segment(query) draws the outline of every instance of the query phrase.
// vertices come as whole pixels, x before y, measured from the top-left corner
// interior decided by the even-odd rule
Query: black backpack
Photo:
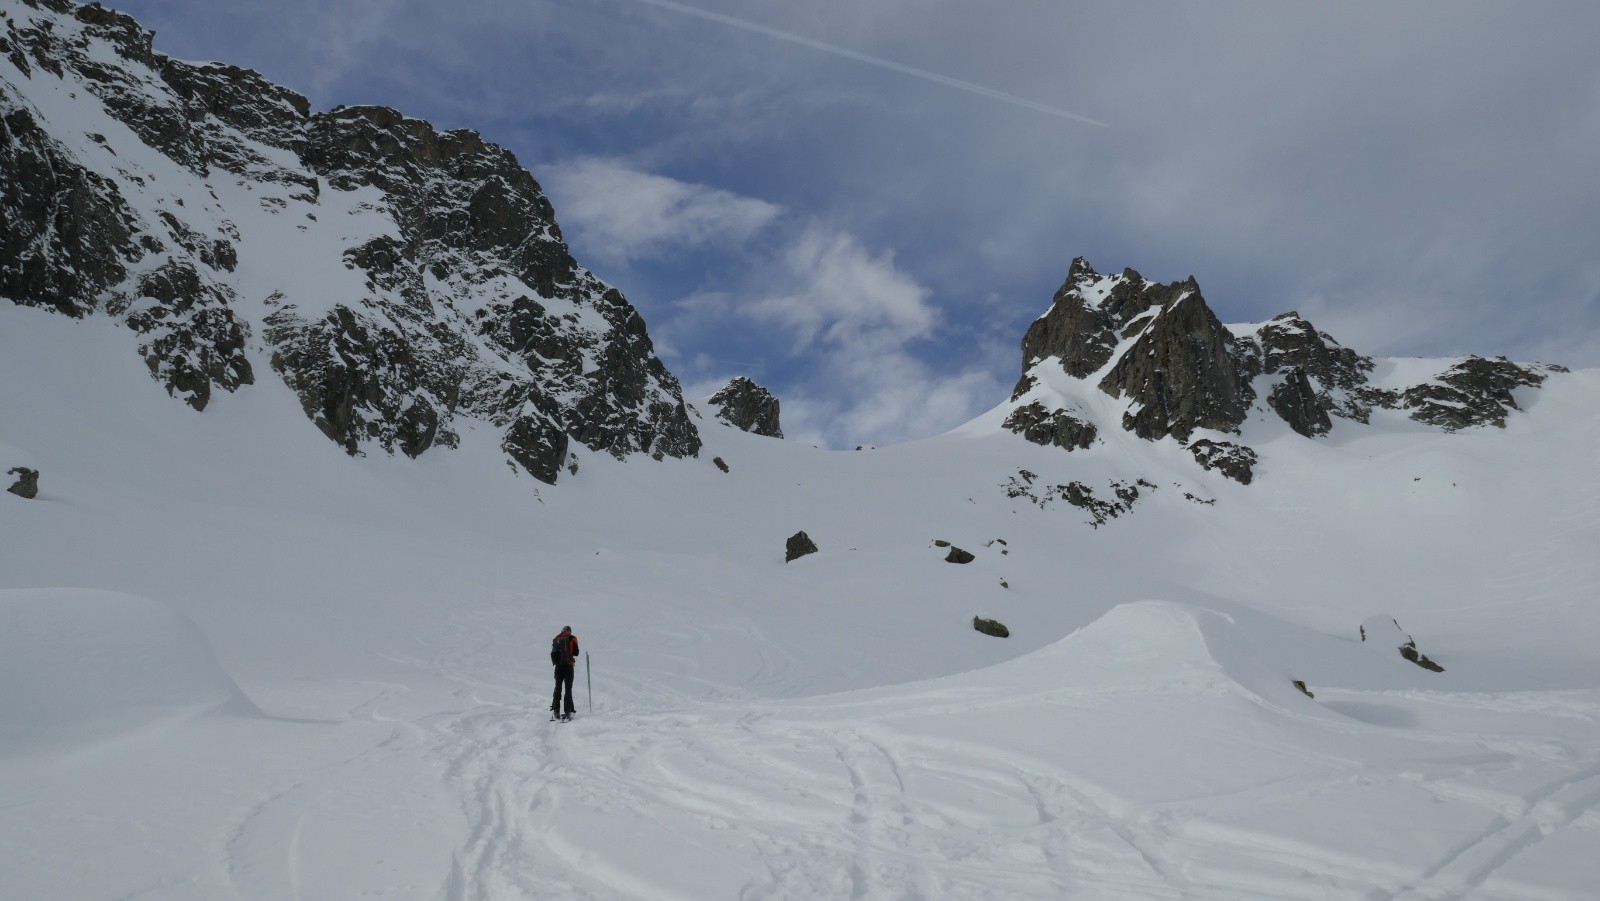
[[[564,633],[555,637],[552,642],[551,657],[552,664],[559,665],[571,665],[573,661],[570,645],[570,636]]]

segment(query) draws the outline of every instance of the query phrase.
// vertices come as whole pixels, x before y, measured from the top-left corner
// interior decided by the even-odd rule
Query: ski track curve
[[[752,623],[727,626],[760,650],[754,673],[741,688],[719,685],[697,692],[697,637],[686,631],[656,659],[673,677],[662,680],[647,672],[607,672],[606,706],[569,724],[550,723],[543,702],[548,668],[523,650],[538,635],[510,633],[487,618],[455,625],[451,642],[423,643],[390,659],[455,683],[467,709],[402,723],[384,718],[382,708],[400,688],[386,688],[350,715],[396,725],[387,746],[434,762],[467,824],[432,897],[455,901],[556,897],[608,899],[689,897],[679,883],[648,870],[654,858],[592,841],[572,819],[628,820],[682,842],[689,853],[713,855],[743,901],[830,897],[870,901],[1009,897],[1139,899],[1388,899],[1414,901],[1503,897],[1484,888],[1510,860],[1600,808],[1600,761],[1585,744],[1600,733],[1600,704],[1592,691],[1506,693],[1380,692],[1385,702],[1456,709],[1473,718],[1537,715],[1567,725],[1549,739],[1518,732],[1415,730],[1412,740],[1454,751],[1419,775],[1412,760],[1373,765],[1309,750],[1304,771],[1242,788],[1157,803],[1134,803],[1068,768],[976,737],[924,736],[905,730],[899,722],[925,720],[931,705],[956,718],[993,704],[983,693],[951,687],[901,703],[856,704],[847,699],[769,700],[750,689],[796,689],[793,658],[771,649]],[[1392,784],[1487,812],[1486,825],[1430,860],[1405,865],[1371,859],[1250,825],[1249,811],[1262,805],[1333,804],[1372,785]],[[297,898],[295,812],[341,770],[363,765],[358,757],[266,799],[246,816],[227,844],[230,872],[244,897]],[[1115,705],[1130,696],[1236,693],[1258,704],[1262,701],[1225,678],[1152,687],[1064,688],[1050,691],[1050,702],[1066,707]],[[1549,768],[1554,777],[1520,792],[1507,774],[1525,764]],[[1395,730],[1354,721],[1315,728],[1364,733]],[[670,628],[651,622],[652,636],[670,640]]]
[[[456,787],[469,830],[441,882],[440,898],[462,901],[558,896],[577,898],[676,898],[675,889],[629,867],[627,850],[597,848],[566,832],[568,815],[632,816],[704,851],[745,861],[738,898],[964,899],[996,896],[1207,899],[1351,898],[1426,901],[1468,897],[1514,855],[1600,806],[1600,760],[1575,761],[1560,745],[1479,734],[1434,733],[1426,742],[1461,747],[1455,771],[1439,770],[1421,781],[1401,767],[1363,772],[1352,762],[1326,755],[1308,772],[1231,792],[1154,804],[1135,804],[1062,767],[977,740],[918,737],[896,729],[897,711],[719,696],[691,698],[678,689],[613,673],[611,704],[599,714],[556,725],[538,706],[490,704],[429,723],[446,781]],[[1371,860],[1289,837],[1217,823],[1216,814],[1264,803],[1315,801],[1388,781],[1494,812],[1490,826],[1431,863],[1413,868]],[[1486,712],[1528,713],[1595,723],[1596,706],[1582,694],[1565,699],[1539,693],[1513,697],[1429,695],[1424,701]],[[1492,787],[1498,770],[1520,760],[1565,764],[1566,775],[1523,797]],[[766,665],[779,672],[789,661],[775,656]],[[1214,695],[1217,686],[1195,685],[1187,690]],[[497,695],[511,685],[482,684]],[[944,700],[961,707],[960,692]]]
[[[387,740],[264,797],[242,817],[226,840],[226,867],[240,897],[279,899],[326,896],[300,883],[301,826],[338,784],[360,779],[379,754],[401,754],[434,765],[465,824],[430,897],[458,901],[553,897],[606,899],[695,897],[671,878],[649,870],[663,858],[597,842],[582,824],[625,822],[684,843],[687,852],[713,857],[741,901],[837,897],[863,900],[1087,897],[1111,899],[1389,899],[1403,901],[1519,897],[1493,888],[1497,872],[1544,839],[1593,819],[1600,806],[1600,759],[1588,745],[1600,731],[1600,705],[1591,691],[1504,694],[1392,693],[1387,701],[1457,710],[1473,717],[1540,715],[1563,729],[1550,735],[1432,730],[1411,737],[1444,751],[1432,765],[1405,759],[1373,764],[1310,751],[1304,770],[1239,788],[1158,802],[1133,802],[1069,768],[976,736],[921,735],[900,724],[925,721],[930,704],[957,717],[986,703],[967,690],[942,690],[902,703],[856,703],[845,697],[776,702],[723,690],[696,697],[640,674],[608,673],[607,706],[568,725],[550,722],[542,700],[543,665],[478,678],[471,657],[496,647],[493,630],[455,636],[469,652],[393,658],[453,680],[470,707],[408,721],[385,710],[406,688],[386,684],[348,716],[394,727]],[[1484,825],[1428,861],[1381,861],[1252,825],[1251,811],[1273,806],[1314,811],[1386,784],[1485,812]],[[1126,691],[1052,690],[1052,702],[1068,708],[1121,704]],[[1212,698],[1230,687],[1200,680],[1163,689]],[[1394,731],[1354,722],[1319,726],[1339,733]],[[762,663],[781,682],[790,661],[776,654]],[[1523,769],[1551,777],[1517,790]]]

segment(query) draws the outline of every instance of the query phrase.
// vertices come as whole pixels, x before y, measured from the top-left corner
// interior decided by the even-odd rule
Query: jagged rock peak
[[[1059,358],[1063,369],[1073,377],[1084,378],[1099,370],[1109,361],[1122,328],[1153,307],[1166,308],[1187,292],[1198,292],[1199,288],[1192,276],[1187,282],[1162,285],[1151,283],[1130,267],[1118,275],[1101,276],[1084,257],[1072,260],[1066,280],[1054,296],[1050,309],[1030,326],[1022,341],[1024,372],[1038,361],[1051,357]]]
[[[1022,342],[1024,372],[1013,397],[1021,397],[1037,376],[1030,370],[1053,358],[1067,375],[1082,379],[1098,376],[1097,387],[1108,395],[1129,400],[1122,427],[1152,441],[1170,435],[1184,442],[1197,427],[1231,433],[1244,420],[1254,396],[1250,383],[1256,364],[1251,348],[1241,345],[1208,307],[1195,277],[1167,284],[1152,283],[1131,268],[1112,276],[1102,276],[1082,257],[1073,260],[1066,280],[1054,297],[1050,309],[1031,325]]]
[[[708,403],[716,409],[716,418],[745,432],[768,437],[783,438],[780,420],[780,401],[771,392],[747,377],[740,376],[734,378],[710,397]]]
[[[569,442],[616,455],[694,456],[701,446],[676,381],[656,355],[642,319],[624,297],[573,261],[541,187],[508,151],[467,130],[442,131],[387,107],[345,107],[313,114],[305,97],[234,65],[181,63],[152,50],[152,34],[123,13],[61,0],[24,0],[7,8],[0,36],[0,297],[77,316],[108,314],[130,326],[153,377],[199,410],[221,393],[241,390],[267,367],[297,392],[308,419],[346,451],[418,454],[457,442],[458,420],[472,419],[500,429],[508,461],[546,483],[573,465]]]

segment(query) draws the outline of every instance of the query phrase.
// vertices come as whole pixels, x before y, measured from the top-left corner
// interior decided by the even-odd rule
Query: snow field
[[[1501,430],[1442,436],[1383,421],[1318,442],[1270,438],[1259,483],[1246,488],[1196,470],[1177,446],[1120,440],[1074,455],[1022,443],[979,422],[950,436],[874,451],[827,453],[708,426],[703,460],[656,462],[584,455],[580,476],[549,488],[509,474],[491,437],[465,431],[462,449],[412,459],[346,458],[308,425],[289,391],[269,378],[196,414],[153,384],[117,327],[0,307],[0,438],[42,471],[37,501],[0,494],[8,610],[21,598],[49,628],[38,641],[5,630],[7,685],[28,685],[0,707],[0,861],[17,896],[73,899],[618,898],[1237,898],[1584,899],[1600,881],[1600,686],[1596,686],[1597,476],[1594,372],[1554,378]],[[1077,508],[1007,497],[1001,486],[1022,467],[1048,482],[1150,479],[1135,509],[1095,530]],[[578,721],[548,723],[548,638],[570,622],[594,665],[593,715],[580,671]],[[1446,672],[1428,674],[1355,632],[1370,615],[1391,615]],[[805,528],[822,552],[784,565],[783,539]],[[994,640],[969,628],[975,614],[1001,619],[1014,637]],[[978,555],[966,567],[944,563],[939,537]]]

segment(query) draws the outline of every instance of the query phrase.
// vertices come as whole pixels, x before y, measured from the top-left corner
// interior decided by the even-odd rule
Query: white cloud
[[[995,375],[987,336],[964,335],[986,349],[979,359],[964,365],[932,362],[943,355],[934,344],[947,326],[927,287],[896,266],[893,252],[866,247],[855,236],[813,223],[801,229],[772,256],[746,259],[742,289],[698,292],[673,304],[673,315],[651,331],[678,346],[717,345],[716,357],[702,352],[673,362],[691,397],[704,398],[734,375],[749,375],[780,395],[784,431],[790,441],[836,448],[900,443],[954,428],[1004,398],[1009,387]],[[1000,356],[1014,356],[1009,346]]]
[[[713,244],[742,244],[783,212],[777,205],[735,193],[636,170],[614,159],[581,158],[541,169],[542,180],[558,206],[558,216],[564,227],[575,232],[585,254],[618,263],[664,255],[673,251]]]
[[[785,255],[785,267],[796,284],[791,291],[754,302],[743,309],[744,315],[793,330],[795,351],[802,351],[819,341],[835,350],[871,353],[930,336],[935,323],[934,309],[928,304],[929,290],[895,267],[892,252],[875,256],[861,247],[851,235],[812,228],[803,233]]]
[[[851,235],[812,225],[783,254],[781,271],[790,283],[787,289],[737,308],[737,315],[763,326],[778,326],[788,334],[790,356],[807,362],[804,384],[783,398],[785,431],[793,440],[833,447],[850,447],[860,443],[893,444],[957,426],[1002,397],[1005,388],[985,369],[975,368],[951,373],[933,368],[917,352],[917,346],[935,337],[940,325],[939,311],[930,303],[930,290],[895,265],[892,251],[872,252]]]

